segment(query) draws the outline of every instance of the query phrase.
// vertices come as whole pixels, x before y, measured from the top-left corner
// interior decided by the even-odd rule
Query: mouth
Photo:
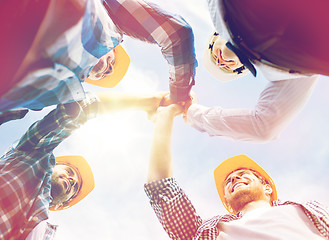
[[[231,193],[232,193],[238,188],[245,185],[249,185],[245,182],[238,182],[234,184],[232,188]]]
[[[106,74],[107,75],[112,73],[113,72],[113,68],[112,59],[110,55],[109,57],[107,57],[106,63],[106,67],[103,72],[103,74]]]
[[[71,185],[68,179],[64,178],[63,177],[63,182],[64,188],[66,193],[69,193],[71,189]]]

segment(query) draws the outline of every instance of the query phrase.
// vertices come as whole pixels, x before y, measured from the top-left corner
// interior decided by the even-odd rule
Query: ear
[[[227,206],[230,213],[234,213],[234,211],[230,205],[228,203]]]
[[[264,191],[265,195],[269,197],[269,199],[273,191],[272,187],[268,184],[267,184],[265,185],[264,186]]]

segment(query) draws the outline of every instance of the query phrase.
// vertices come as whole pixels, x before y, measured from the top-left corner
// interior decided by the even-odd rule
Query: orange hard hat
[[[59,207],[55,209],[56,208],[52,205],[49,209],[53,211],[62,210],[66,209],[74,205],[84,198],[85,197],[94,189],[95,185],[95,183],[93,173],[91,168],[87,161],[81,156],[77,155],[70,155],[68,156],[64,156],[56,157],[55,160],[56,164],[62,164],[67,165],[75,169],[79,176],[79,180],[81,183],[80,189],[78,191],[70,200],[66,202],[64,206]]]
[[[98,80],[94,80],[87,78],[86,77],[85,82],[94,85],[101,87],[109,88],[113,88],[114,87],[122,80],[126,73],[128,69],[130,63],[130,59],[128,55],[124,49],[121,45],[119,45],[115,47],[115,52],[114,54],[115,58],[114,69],[113,73],[103,78]]]
[[[236,170],[241,169],[247,169],[255,171],[272,187],[271,201],[277,200],[277,191],[274,182],[271,177],[267,173],[267,172],[254,161],[246,155],[238,155],[224,160],[214,171],[214,176],[217,190],[220,198],[224,206],[228,212],[233,213],[228,207],[226,202],[224,188],[223,184],[229,174],[230,174]]]

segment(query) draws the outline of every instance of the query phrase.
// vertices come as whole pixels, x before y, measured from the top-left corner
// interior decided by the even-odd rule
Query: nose
[[[76,179],[73,177],[69,177],[68,179],[70,184],[71,184],[72,187],[76,185],[77,183],[77,179]]]
[[[236,181],[241,179],[241,176],[237,175],[233,175],[235,176],[232,176],[231,181],[233,185]]]
[[[235,65],[236,64],[235,60],[229,58],[225,58],[222,54],[222,52],[220,49],[217,55],[215,55],[215,59],[218,67],[225,66],[231,67]]]
[[[108,67],[105,73],[103,74],[107,75],[111,74],[113,71],[114,70],[113,65],[114,64],[110,63],[109,62]]]

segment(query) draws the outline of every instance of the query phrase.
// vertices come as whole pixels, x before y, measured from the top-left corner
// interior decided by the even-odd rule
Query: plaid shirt
[[[180,17],[170,15],[140,0],[108,0],[103,2],[99,0],[88,0],[85,13],[81,20],[75,25],[64,33],[57,41],[46,50],[46,57],[52,61],[53,67],[40,69],[29,74],[10,91],[0,98],[0,113],[13,109],[25,108],[32,109],[41,109],[47,106],[81,100],[84,96],[84,91],[81,84],[86,78],[92,68],[102,56],[117,46],[122,40],[122,35],[126,34],[152,43],[156,43],[162,48],[162,52],[169,65],[171,98],[175,100],[186,100],[194,81],[195,69],[197,65],[194,49],[194,42],[193,33],[189,25]],[[111,18],[115,20],[114,24]]]
[[[136,38],[141,39],[150,43],[156,43],[161,47],[161,51],[164,57],[167,61],[169,65],[169,73],[170,93],[173,100],[181,101],[187,99],[192,86],[194,82],[195,69],[197,65],[194,48],[194,38],[192,30],[188,23],[182,17],[165,12],[153,4],[144,2],[143,0],[103,0],[105,6],[111,18],[117,26],[121,29],[123,33]]]
[[[217,226],[219,222],[227,222],[239,219],[244,215],[241,212],[236,215],[229,214],[216,216],[208,220],[203,221],[186,195],[178,185],[174,178],[167,178],[145,184],[145,190],[150,200],[151,205],[155,212],[160,222],[171,239],[180,240],[186,239],[201,240],[216,240],[219,234],[219,230]],[[306,215],[316,227],[321,235],[329,240],[329,210],[314,201],[304,205],[293,202],[283,202],[285,203],[274,202],[274,206],[285,205],[295,205],[300,206]]]
[[[95,116],[98,110],[98,103],[95,97],[87,94],[87,98],[83,101],[79,102],[74,102],[60,105],[41,120],[34,123],[22,137],[16,146],[12,146],[10,150],[0,158],[0,239],[24,239],[38,223],[48,218],[49,203],[51,202],[50,189],[50,180],[55,162],[55,158],[52,152],[60,143],[70,135],[72,131],[76,129],[90,118]],[[54,235],[54,228],[48,228],[46,232],[49,238]]]

